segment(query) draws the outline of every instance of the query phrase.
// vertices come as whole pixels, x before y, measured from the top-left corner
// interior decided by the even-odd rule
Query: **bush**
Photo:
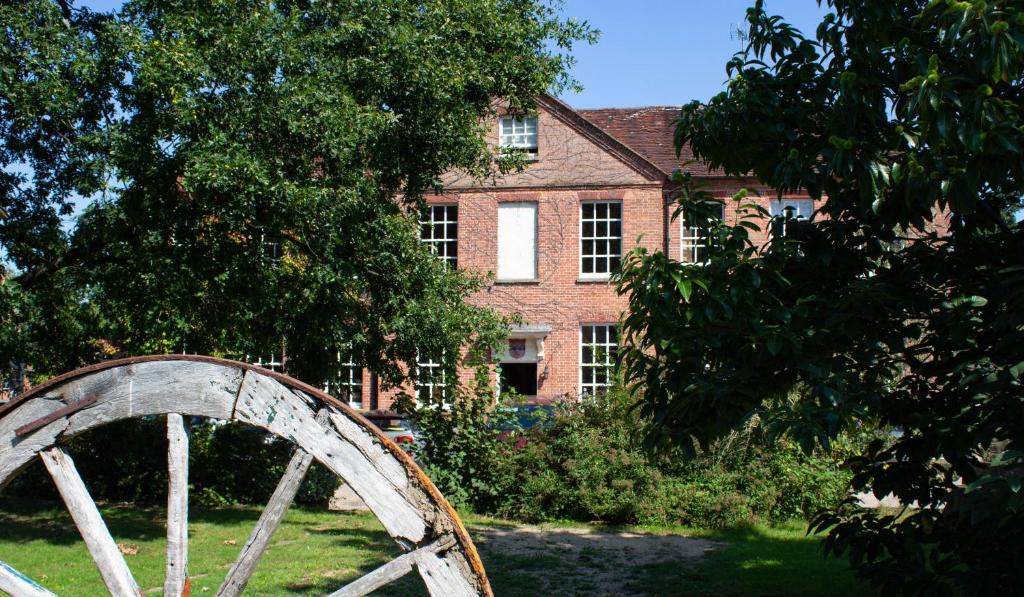
[[[502,433],[508,433],[518,428],[516,421],[503,405],[516,400],[514,396],[504,396],[501,404],[495,405],[494,394],[486,367],[476,367],[474,381],[466,386],[453,386],[457,394],[444,402],[440,396],[433,402],[418,404],[408,395],[400,397],[397,408],[411,416],[418,430],[420,441],[416,452],[418,462],[442,493],[451,503],[461,507],[493,499],[499,488],[492,466],[503,458],[498,454],[505,450],[496,438]]]
[[[690,459],[675,455],[650,456],[635,439],[640,426],[627,392],[615,390],[577,402],[561,402],[550,424],[507,434],[486,433],[486,425],[478,421],[479,433],[465,434],[472,417],[465,408],[440,417],[420,435],[431,458],[426,464],[428,473],[441,480],[442,490],[482,513],[529,522],[569,519],[615,523],[682,524],[704,528],[720,528],[757,522],[807,519],[823,508],[838,504],[847,493],[849,477],[838,465],[859,440],[855,438],[831,454],[817,453],[807,456],[791,440],[769,440],[757,420]],[[469,435],[482,444],[472,451],[450,439]],[[475,412],[487,412],[482,395]]]
[[[189,473],[191,500],[201,505],[262,504],[269,500],[291,457],[293,446],[256,428],[240,424],[205,421],[192,426],[190,436]],[[149,417],[111,423],[72,438],[66,446],[95,500],[159,505],[166,501],[167,473],[166,423],[164,417]],[[334,474],[314,461],[296,497],[296,503],[307,505],[325,505],[341,482]],[[53,498],[58,497],[43,466],[34,464],[13,481],[6,491],[13,495]]]

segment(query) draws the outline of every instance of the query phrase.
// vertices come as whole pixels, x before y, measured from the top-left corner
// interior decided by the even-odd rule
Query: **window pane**
[[[607,258],[611,255],[617,255],[621,248],[621,237],[622,223],[619,217],[621,213],[621,203],[612,201],[584,202],[581,213],[582,222],[581,229],[581,273],[607,274],[610,270],[612,262]],[[593,261],[585,261],[590,256],[598,257]]]
[[[421,219],[421,240],[428,244],[440,258],[444,259],[452,267],[457,267],[457,262],[454,251],[450,247],[458,241],[457,205],[433,205],[426,209]]]

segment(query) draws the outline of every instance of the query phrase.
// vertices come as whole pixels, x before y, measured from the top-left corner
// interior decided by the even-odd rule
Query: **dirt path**
[[[646,594],[641,588],[645,579],[657,565],[682,566],[698,559],[723,544],[704,539],[682,536],[599,531],[582,528],[560,528],[525,526],[507,528],[477,526],[470,529],[492,576],[500,574],[506,569],[528,570],[530,577],[522,587],[534,595],[557,594],[578,594],[632,596]]]

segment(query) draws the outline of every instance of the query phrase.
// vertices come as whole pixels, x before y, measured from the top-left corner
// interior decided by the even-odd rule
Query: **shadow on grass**
[[[806,526],[798,522],[777,527],[747,527],[725,530],[710,537],[724,542],[726,547],[713,552],[706,558],[690,565],[669,562],[657,563],[642,567],[640,577],[629,587],[641,593],[661,594],[671,586],[674,592],[722,595],[817,595],[839,596],[872,594],[870,587],[855,578],[844,559],[824,556],[821,546],[822,536],[806,536]]]
[[[57,545],[67,545],[79,542],[81,538],[63,503],[23,498],[2,498],[0,502],[0,525],[5,540],[22,543],[40,540]],[[165,535],[165,520],[163,512],[152,509],[115,506],[111,508],[102,508],[105,522],[116,536],[132,540],[145,540]]]

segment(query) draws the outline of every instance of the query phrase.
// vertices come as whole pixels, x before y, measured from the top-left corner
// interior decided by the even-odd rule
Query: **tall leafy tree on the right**
[[[1014,592],[1024,585],[1024,318],[1024,228],[1012,218],[1024,194],[1024,5],[1013,1],[826,0],[830,9],[812,39],[765,11],[762,1],[749,10],[748,46],[728,63],[728,90],[706,102],[684,106],[676,134],[677,149],[689,143],[698,159],[731,175],[752,175],[778,193],[803,192],[826,201],[810,224],[778,226],[766,247],[752,244],[749,229],[758,226],[756,208],[734,225],[711,225],[708,262],[698,268],[638,249],[629,256],[618,283],[632,305],[623,323],[628,346],[623,352],[623,368],[650,425],[648,437],[654,445],[690,449],[713,440],[758,414],[772,433],[792,435],[807,449],[829,445],[841,432],[869,425],[894,430],[850,462],[854,490],[894,495],[909,508],[895,514],[863,509],[852,499],[815,519],[814,528],[827,531],[826,550],[848,555],[857,572],[883,590],[938,594]],[[680,174],[680,210],[697,222],[708,193]]]

